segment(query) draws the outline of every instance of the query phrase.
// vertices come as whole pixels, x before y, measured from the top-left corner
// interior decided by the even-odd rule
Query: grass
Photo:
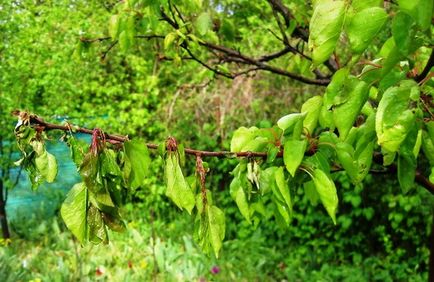
[[[275,247],[259,228],[244,238],[225,240],[220,260],[204,255],[197,247],[191,237],[188,217],[180,217],[169,223],[157,220],[151,224],[143,218],[144,210],[134,210],[130,207],[128,230],[124,233],[110,233],[111,242],[107,245],[87,245],[82,247],[65,228],[62,222],[56,218],[39,221],[35,219],[25,224],[33,225],[33,233],[23,238],[13,238],[9,245],[4,242],[0,250],[0,281],[151,281],[327,281],[392,281],[399,280],[426,281],[427,273],[421,273],[402,262],[395,262],[392,257],[375,256],[338,262],[321,258],[322,250],[320,246],[316,250],[308,246],[291,244],[289,236],[285,249]]]

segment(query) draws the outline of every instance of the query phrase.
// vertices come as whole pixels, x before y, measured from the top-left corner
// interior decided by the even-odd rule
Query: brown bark
[[[2,230],[3,238],[6,239],[10,238],[10,233],[8,224],[7,220],[6,209],[6,203],[4,195],[4,189],[3,180],[0,180],[0,222]]]

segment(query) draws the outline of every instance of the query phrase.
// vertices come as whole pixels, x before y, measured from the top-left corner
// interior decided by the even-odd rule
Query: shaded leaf
[[[149,155],[149,151],[146,145],[143,140],[138,139],[134,139],[129,141],[124,142],[125,158],[129,162],[130,166],[130,172],[127,179],[129,184],[131,188],[135,189],[139,187],[143,182],[148,172],[149,167],[151,160]]]

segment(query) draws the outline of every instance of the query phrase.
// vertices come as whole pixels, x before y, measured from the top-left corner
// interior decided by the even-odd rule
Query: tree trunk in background
[[[8,225],[6,211],[6,202],[4,196],[4,189],[3,180],[0,180],[0,222],[2,230],[3,238],[5,239],[10,238],[9,226]]]
[[[433,213],[433,219],[431,229],[431,233],[429,239],[429,247],[430,251],[429,264],[429,274],[428,281],[433,282],[434,282],[434,210]]]

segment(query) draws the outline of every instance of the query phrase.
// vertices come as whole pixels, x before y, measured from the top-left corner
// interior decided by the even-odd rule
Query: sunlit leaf
[[[60,213],[66,225],[71,232],[76,236],[79,241],[83,244],[86,238],[87,234],[87,189],[84,183],[79,183],[74,185],[72,189],[69,191],[65,200],[61,207]]]
[[[312,175],[315,187],[321,201],[327,212],[332,219],[335,225],[336,223],[336,213],[338,205],[338,200],[336,188],[334,183],[329,177],[329,176],[320,169],[315,169]]]
[[[308,45],[312,52],[312,57],[314,65],[320,64],[327,60],[333,52],[342,29],[345,13],[345,1],[325,1],[316,5],[310,23],[309,28],[310,32]]]

